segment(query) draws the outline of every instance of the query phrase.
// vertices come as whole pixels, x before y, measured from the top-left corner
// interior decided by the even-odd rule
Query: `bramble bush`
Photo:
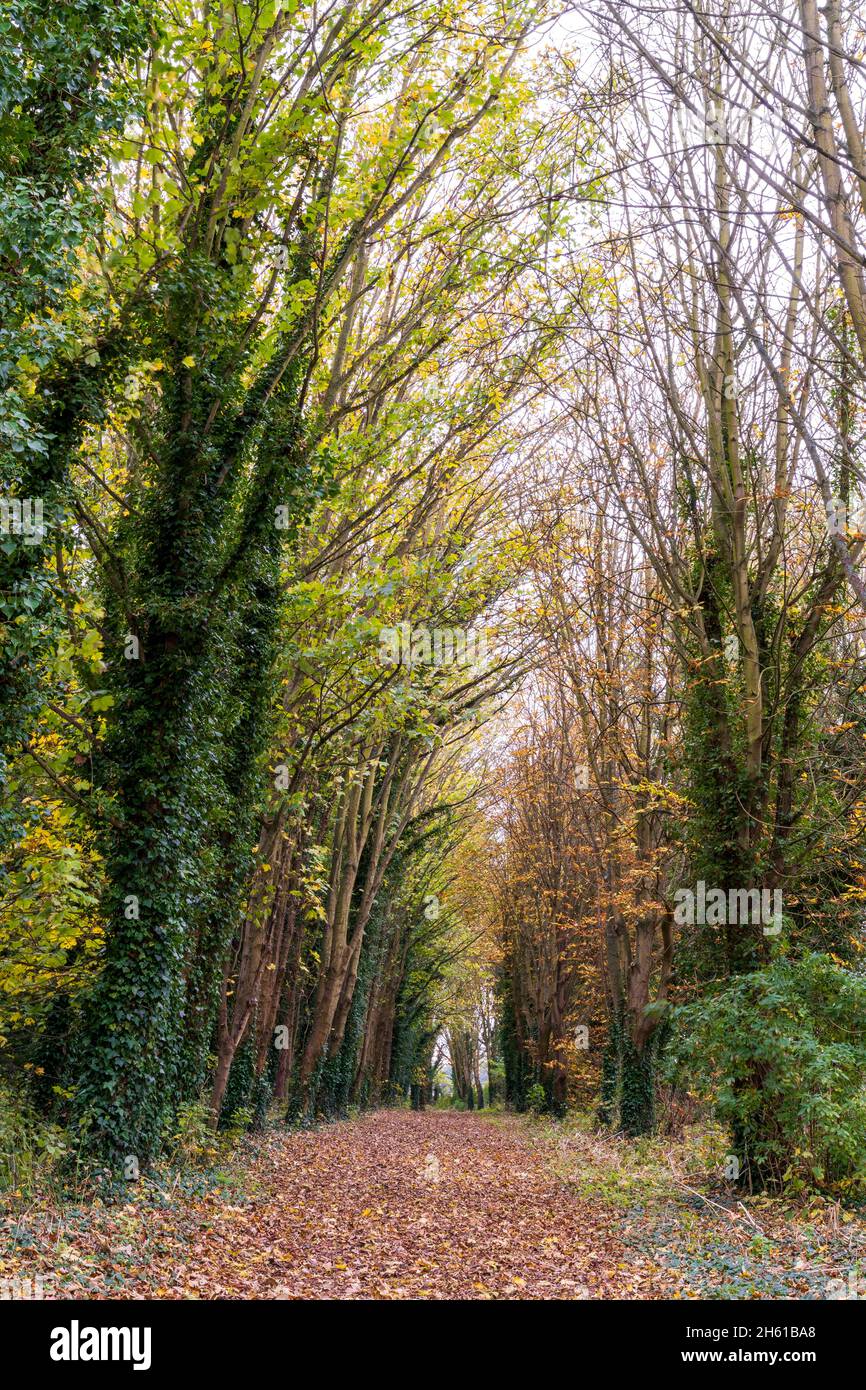
[[[866,1182],[866,980],[822,954],[813,953],[799,960],[780,960],[759,971],[735,977],[709,999],[673,1011],[675,1028],[668,1053],[668,1075],[711,1103],[720,1122],[730,1130],[742,1181],[747,1187],[802,1190],[809,1187],[850,1189]]]

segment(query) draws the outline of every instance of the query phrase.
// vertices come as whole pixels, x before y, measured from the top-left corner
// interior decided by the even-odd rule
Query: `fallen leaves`
[[[75,1209],[60,1220],[31,1214],[12,1255],[0,1263],[0,1279],[22,1270],[50,1274],[51,1297],[138,1299],[556,1299],[811,1296],[802,1256],[826,1280],[833,1256],[810,1241],[789,1249],[780,1231],[766,1241],[714,1208],[633,1182],[624,1201],[616,1202],[584,1180],[578,1188],[568,1170],[599,1171],[609,1147],[605,1182],[616,1176],[614,1141],[538,1130],[515,1116],[446,1112],[381,1111],[305,1133],[268,1132],[246,1171],[249,1199],[210,1190],[194,1199],[181,1193],[171,1204],[133,1203],[121,1208]]]
[[[136,1238],[130,1240],[130,1211],[91,1213],[85,1225],[63,1236],[68,1254],[61,1283],[66,1296],[193,1298],[350,1298],[355,1299],[564,1298],[635,1295],[633,1271],[615,1268],[622,1248],[605,1225],[606,1213],[574,1198],[534,1148],[520,1120],[444,1112],[383,1111],[305,1133],[273,1133],[262,1143],[255,1164],[259,1194],[243,1205],[211,1195],[163,1208],[143,1205],[135,1210]],[[43,1241],[38,1260],[48,1268],[59,1249],[59,1231]]]

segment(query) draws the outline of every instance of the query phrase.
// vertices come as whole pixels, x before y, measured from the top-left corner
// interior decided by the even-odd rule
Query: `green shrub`
[[[62,1131],[46,1122],[17,1092],[4,1083],[0,1083],[0,1192],[12,1190],[26,1196],[51,1184],[60,1160],[67,1150]]]
[[[670,1075],[713,1103],[718,1120],[729,1129],[742,1181],[751,1188],[852,1187],[866,1182],[866,981],[824,955],[812,954],[798,961],[779,961],[762,970],[733,978],[717,993],[698,1003],[674,1011],[675,1035],[669,1050]]]
[[[547,1098],[544,1087],[541,1083],[537,1082],[528,1088],[526,1095],[526,1109],[533,1114],[541,1114],[547,1110],[548,1106]]]
[[[215,1160],[219,1152],[217,1137],[213,1131],[211,1111],[204,1099],[182,1103],[178,1108],[176,1119],[168,1136],[167,1155],[169,1163],[182,1168],[209,1164]]]

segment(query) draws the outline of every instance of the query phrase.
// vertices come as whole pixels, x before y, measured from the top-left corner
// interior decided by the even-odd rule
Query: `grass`
[[[557,1176],[581,1199],[607,1208],[637,1266],[663,1271],[672,1296],[704,1299],[827,1298],[834,1282],[866,1268],[866,1225],[858,1212],[824,1196],[745,1196],[723,1174],[729,1139],[717,1126],[699,1121],[685,1127],[680,1136],[655,1135],[633,1140],[599,1130],[591,1113],[575,1113],[558,1122],[543,1117],[526,1119],[527,1132]]]

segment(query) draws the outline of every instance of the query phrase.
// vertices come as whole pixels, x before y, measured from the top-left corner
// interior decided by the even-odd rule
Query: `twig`
[[[755,1220],[744,1204],[740,1201],[738,1205],[743,1212],[746,1218],[754,1228],[758,1231],[761,1236],[765,1236],[765,1233]]]
[[[741,1218],[738,1214],[725,1206],[712,1200],[696,1189],[683,1182],[676,1172],[669,1154],[666,1156],[675,1182],[682,1188],[706,1204],[720,1211],[733,1221],[739,1222]],[[763,1237],[764,1233],[745,1208],[742,1203],[738,1203],[748,1220]]]

